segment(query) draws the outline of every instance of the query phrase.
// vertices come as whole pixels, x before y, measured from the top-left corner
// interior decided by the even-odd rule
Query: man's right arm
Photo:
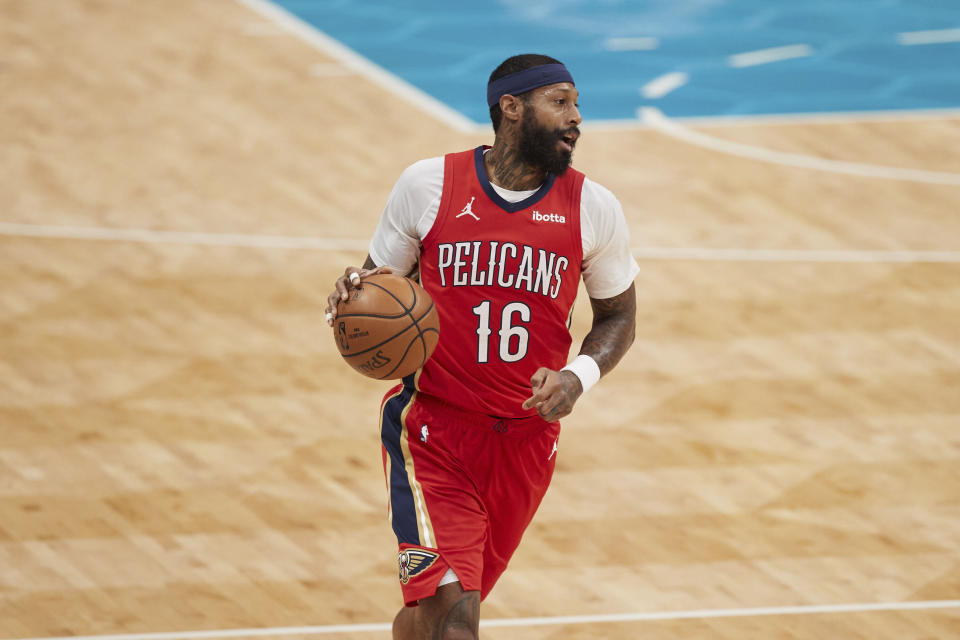
[[[442,191],[444,159],[441,157],[420,161],[407,168],[401,175],[390,194],[371,242],[370,249],[362,267],[348,266],[334,284],[334,290],[328,297],[326,312],[327,324],[333,326],[338,302],[347,299],[350,291],[364,278],[377,273],[391,273],[396,271],[408,277],[415,277],[419,269],[420,241],[432,225],[436,216]]]

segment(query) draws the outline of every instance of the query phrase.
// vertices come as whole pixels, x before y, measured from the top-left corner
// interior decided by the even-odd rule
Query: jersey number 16
[[[499,340],[499,358],[504,362],[516,362],[524,358],[528,350],[529,336],[528,330],[519,324],[514,324],[516,315],[520,323],[529,323],[531,319],[531,310],[526,304],[519,302],[510,302],[503,307],[501,315],[500,328],[498,332]],[[477,362],[486,364],[489,360],[489,338],[492,333],[490,322],[491,310],[492,305],[490,300],[485,300],[471,310],[479,317],[477,332],[478,338]]]

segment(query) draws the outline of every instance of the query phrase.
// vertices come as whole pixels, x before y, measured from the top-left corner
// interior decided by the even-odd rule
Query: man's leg
[[[434,596],[420,600],[418,607],[404,607],[395,618],[393,625],[393,640],[478,640],[480,597],[479,591],[463,591],[459,582],[454,582],[438,588]]]

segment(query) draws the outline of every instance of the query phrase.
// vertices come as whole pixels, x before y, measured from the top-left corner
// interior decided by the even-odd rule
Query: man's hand
[[[337,305],[339,301],[344,301],[348,299],[350,290],[355,288],[360,283],[362,279],[372,275],[384,273],[392,273],[392,268],[385,266],[380,267],[370,268],[347,267],[344,272],[344,275],[337,279],[335,283],[335,289],[328,297],[328,305],[326,309],[326,320],[328,325],[332,327],[337,313]],[[371,264],[368,259],[368,264]]]
[[[542,367],[531,377],[531,384],[533,395],[522,404],[523,409],[536,408],[540,417],[549,422],[554,422],[570,414],[576,401],[583,392],[581,383],[578,377],[571,371],[556,371]]]

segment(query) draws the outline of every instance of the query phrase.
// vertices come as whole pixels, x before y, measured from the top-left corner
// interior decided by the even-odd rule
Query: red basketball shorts
[[[560,429],[560,422],[548,423],[539,418],[503,419],[463,411],[435,398],[398,385],[386,394],[382,405],[381,430],[384,467],[389,499],[388,514],[399,544],[399,577],[406,606],[417,606],[418,600],[433,596],[448,567],[453,569],[464,590],[478,590],[484,599],[507,566],[546,491],[553,472]]]

